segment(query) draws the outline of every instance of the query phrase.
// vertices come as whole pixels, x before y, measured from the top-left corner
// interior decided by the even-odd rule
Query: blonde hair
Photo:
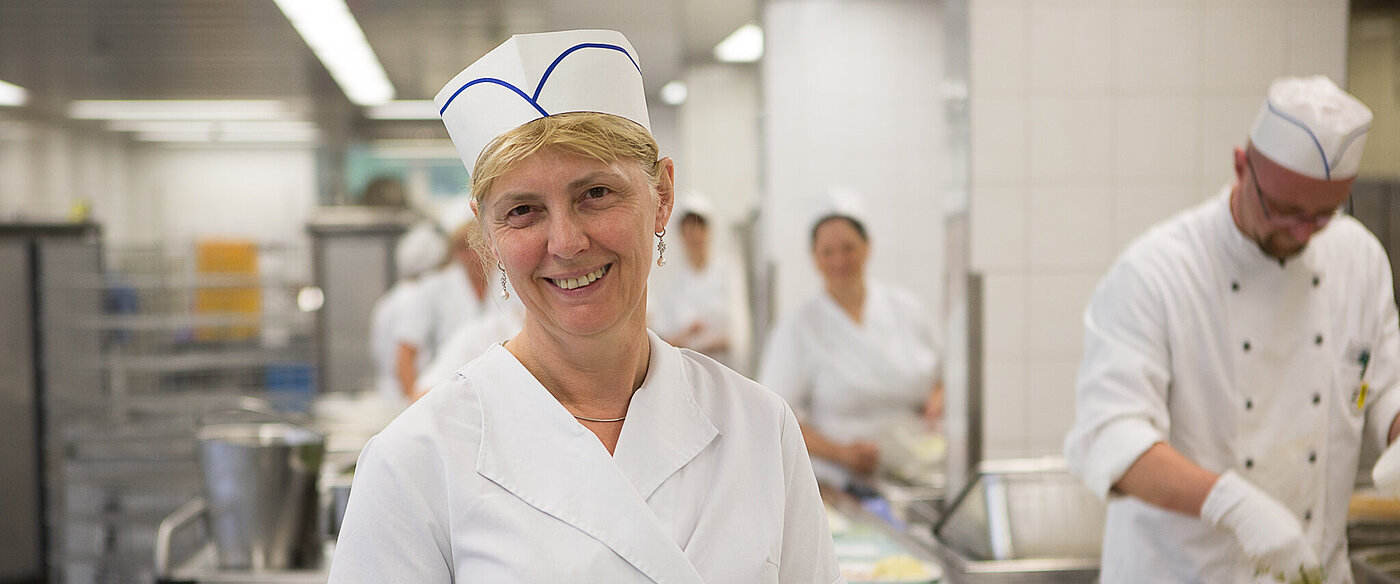
[[[470,176],[470,192],[479,209],[483,208],[484,195],[490,191],[496,179],[509,172],[531,155],[547,147],[555,147],[608,164],[624,159],[633,159],[640,165],[653,189],[661,184],[664,168],[659,159],[659,147],[649,132],[639,124],[623,117],[595,112],[571,112],[538,118],[508,131],[488,143],[476,160]],[[481,251],[484,246],[484,222],[478,221],[478,228],[472,230],[471,243]],[[481,253],[484,262],[491,253]]]

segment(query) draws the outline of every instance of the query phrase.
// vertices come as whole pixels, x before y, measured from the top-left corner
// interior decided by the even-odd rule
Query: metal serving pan
[[[1061,458],[990,460],[980,465],[976,476],[951,503],[940,521],[934,527],[935,549],[945,565],[947,579],[954,584],[1089,583],[1097,581],[1105,505],[1067,471]]]

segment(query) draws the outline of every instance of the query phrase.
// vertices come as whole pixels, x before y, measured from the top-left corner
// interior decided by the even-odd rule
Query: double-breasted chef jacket
[[[786,583],[841,582],[826,517],[795,417],[781,398],[698,353],[676,349],[649,332],[651,355],[646,379],[633,397],[613,456],[502,346],[496,345],[410,407],[367,445],[360,458],[332,569],[330,582],[529,582]]]
[[[1351,582],[1345,535],[1347,510],[1357,469],[1363,426],[1380,445],[1400,407],[1400,391],[1395,391],[1400,341],[1389,263],[1379,242],[1354,218],[1339,215],[1297,255],[1282,262],[1266,254],[1233,224],[1227,186],[1219,195],[1151,229],[1126,250],[1097,289],[1085,314],[1085,354],[1077,381],[1076,420],[1064,444],[1069,465],[1098,495],[1109,498],[1101,570],[1102,582],[1247,582],[1257,576],[1231,533],[1201,520],[1111,493],[1111,487],[1151,445],[1164,441],[1201,467],[1218,474],[1233,469],[1293,512],[1323,563],[1329,582]]]

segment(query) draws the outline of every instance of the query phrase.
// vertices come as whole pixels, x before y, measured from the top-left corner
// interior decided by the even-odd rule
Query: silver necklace
[[[577,415],[573,415],[576,419],[586,421],[604,423],[620,422],[626,419],[625,415],[621,417],[609,419],[601,419],[585,417]]]

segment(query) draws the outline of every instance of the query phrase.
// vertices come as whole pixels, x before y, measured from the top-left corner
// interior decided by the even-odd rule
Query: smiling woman
[[[636,59],[624,37],[606,30],[516,36],[461,73],[438,96],[444,119],[465,163],[473,167],[473,203],[481,228],[474,238],[483,255],[499,263],[526,310],[522,332],[467,364],[403,413],[366,447],[359,462],[332,569],[332,582],[839,582],[830,533],[796,417],[781,398],[698,353],[676,349],[646,329],[647,281],[674,199],[674,168],[651,137]]]
[[[655,160],[655,142],[630,157],[619,159],[605,147],[581,146],[590,136],[598,146],[606,146],[608,136],[624,137],[618,142],[637,143],[650,136],[637,124],[615,116],[593,113],[572,113],[538,119],[498,139],[483,153],[482,160],[491,160],[497,152],[531,152],[512,163],[477,163],[503,167],[500,176],[482,181],[492,187],[478,190],[478,208],[483,221],[483,247],[501,263],[532,318],[527,319],[526,331],[517,342],[524,346],[541,333],[555,339],[568,335],[598,335],[629,328],[643,331],[646,284],[652,260],[650,237],[661,230],[670,215],[673,197],[671,160]]]

